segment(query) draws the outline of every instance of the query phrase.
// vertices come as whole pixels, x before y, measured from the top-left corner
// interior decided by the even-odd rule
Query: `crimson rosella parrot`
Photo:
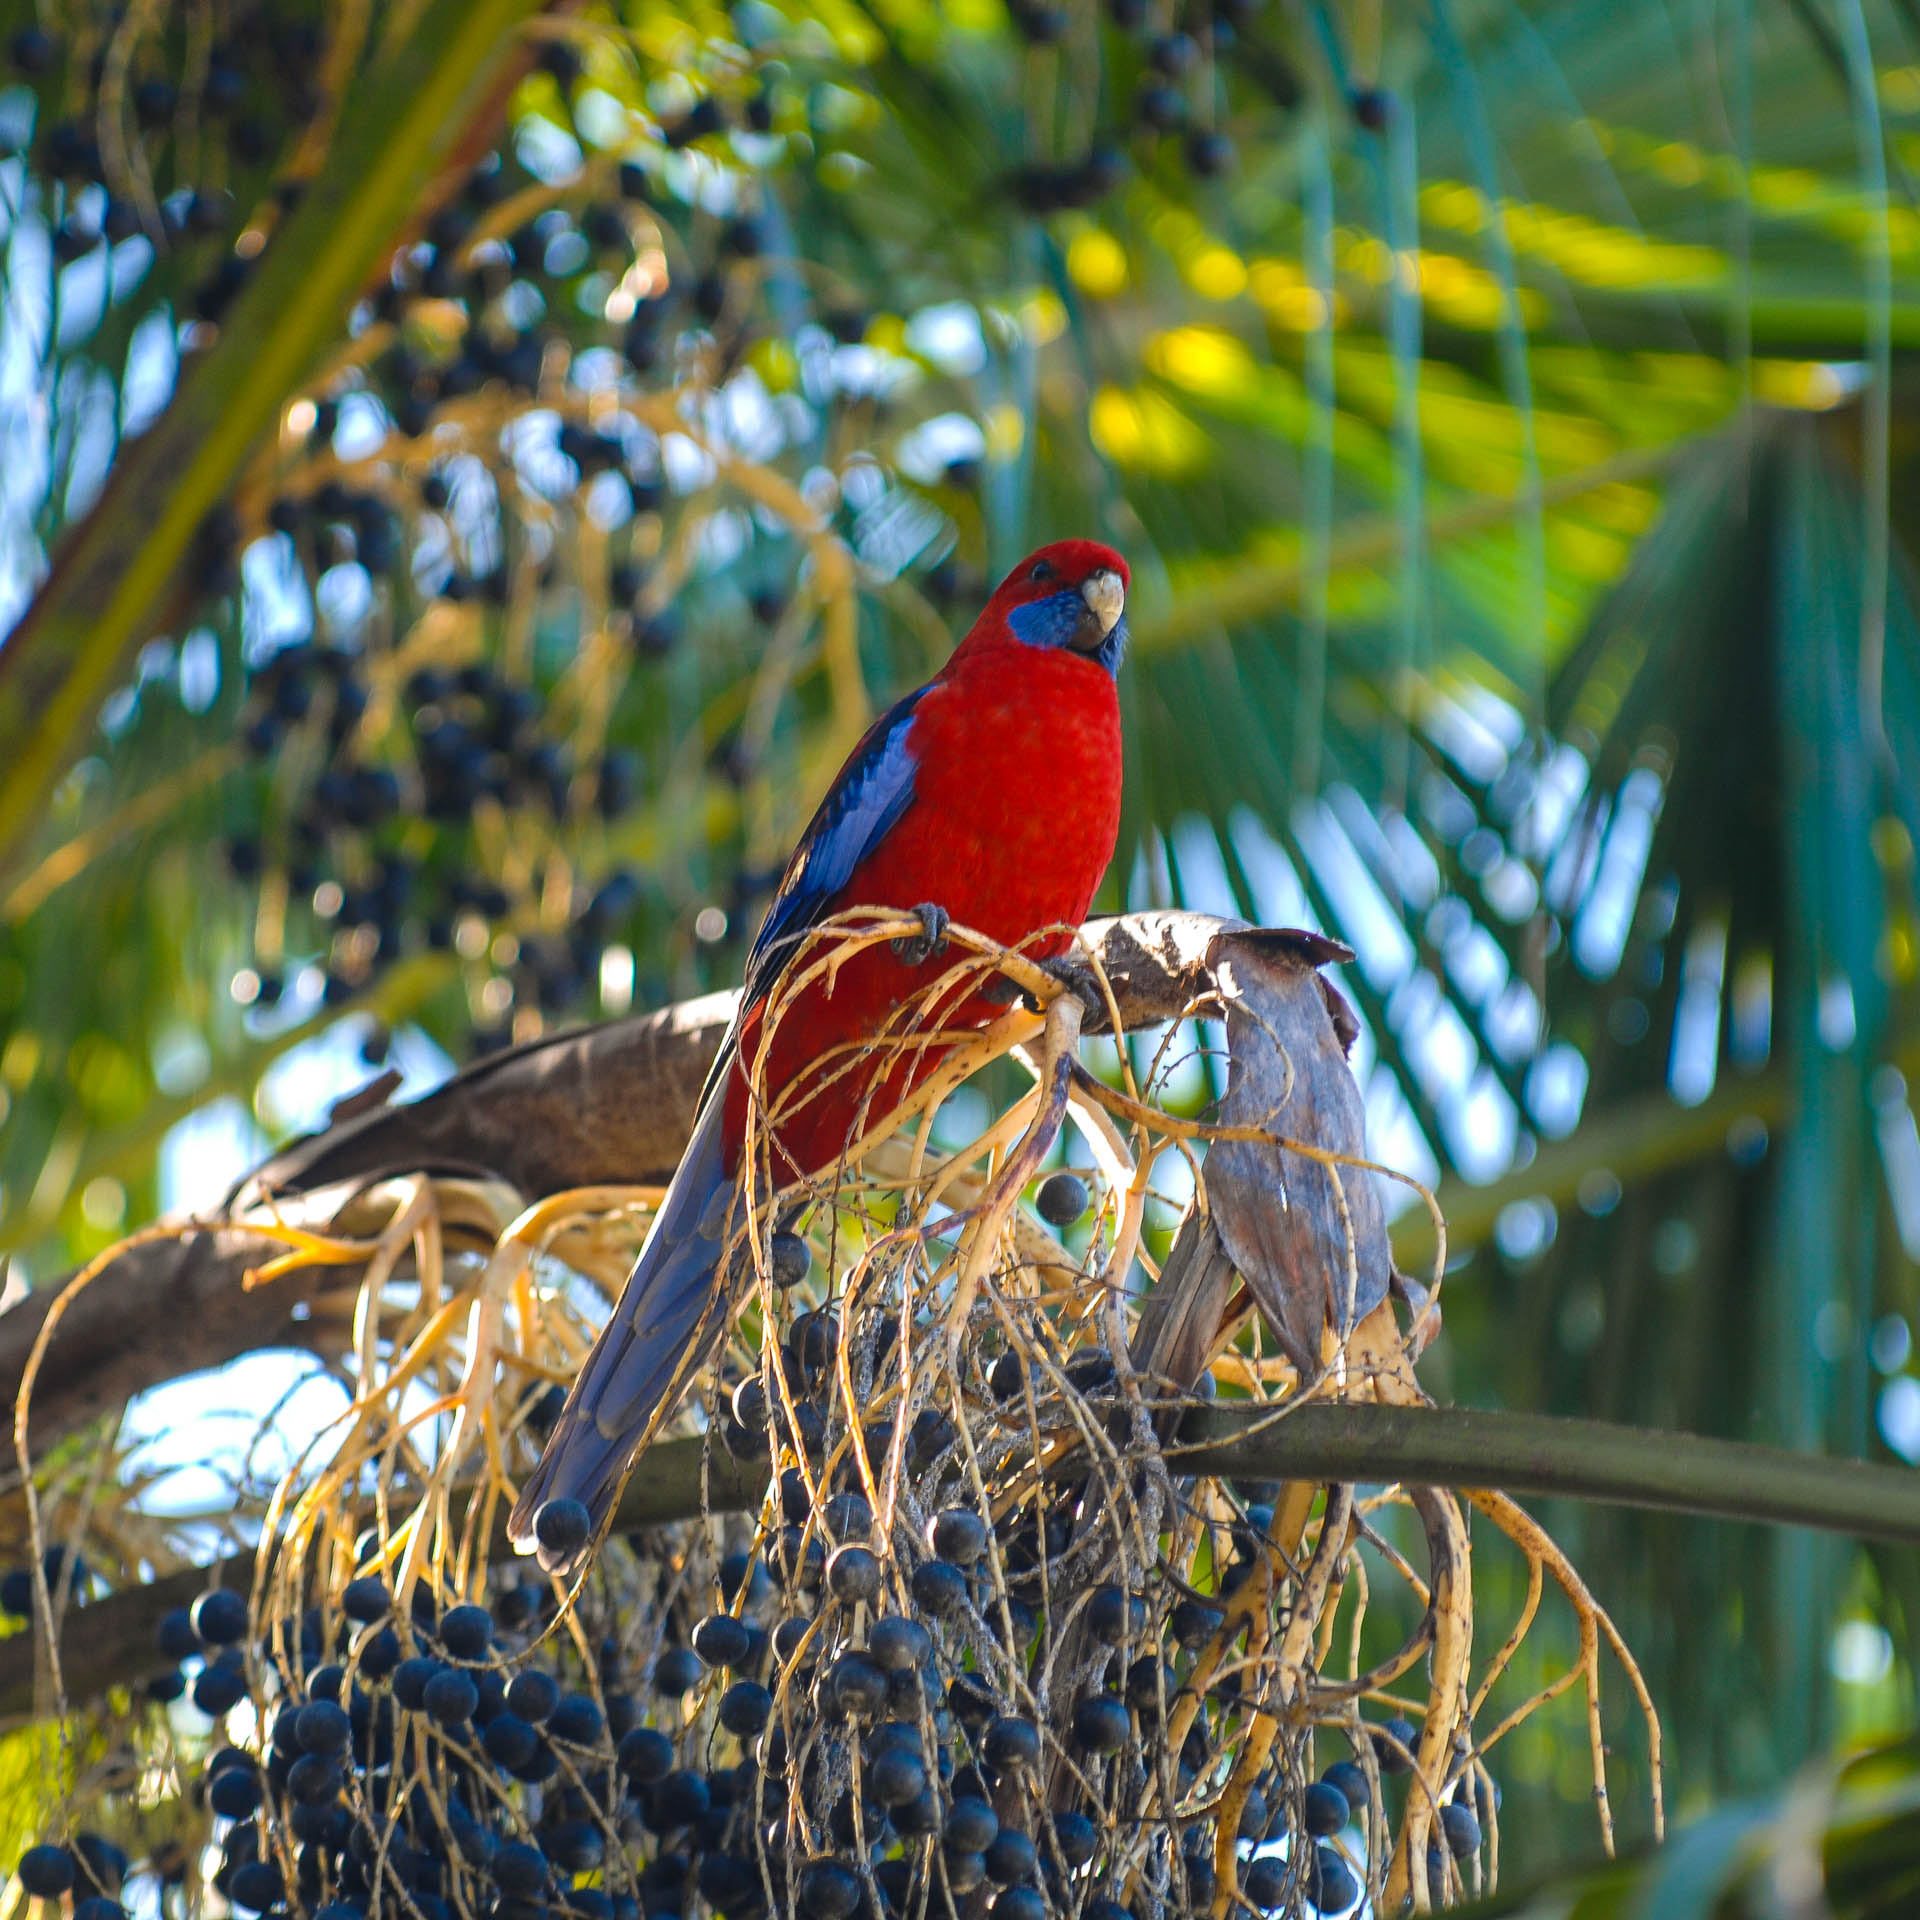
[[[609,1321],[589,1354],[508,1523],[511,1539],[556,1573],[579,1566],[602,1534],[639,1452],[726,1328],[738,1286],[720,1267],[745,1147],[749,1092],[744,1062],[757,1059],[769,994],[810,931],[845,908],[868,905],[921,915],[925,939],[869,946],[797,993],[777,1021],[763,1061],[766,1110],[775,1114],[771,1173],[780,1185],[820,1173],[940,1063],[939,1049],[891,1049],[869,1073],[817,1071],[823,1061],[846,1061],[949,963],[936,958],[946,918],[1045,960],[1064,952],[1115,849],[1121,796],[1121,732],[1115,675],[1125,640],[1126,563],[1108,547],[1072,539],[1041,548],[1006,577],[943,670],[872,725],[834,781],[790,860],[748,958],[740,1011],[704,1088],[689,1144]],[[939,1017],[943,1027],[982,1027],[1006,1009],[991,983]]]

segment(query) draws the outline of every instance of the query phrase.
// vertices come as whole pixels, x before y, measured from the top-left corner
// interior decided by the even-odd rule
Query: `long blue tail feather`
[[[731,1217],[733,1182],[724,1169],[721,1129],[724,1098],[710,1089],[692,1138],[615,1308],[577,1376],[535,1470],[522,1487],[508,1524],[509,1538],[519,1553],[539,1553],[542,1566],[565,1577],[586,1561],[602,1537],[639,1452],[726,1329],[732,1300],[718,1269]],[[534,1525],[541,1506],[558,1497],[584,1503],[594,1523],[587,1545],[563,1557],[539,1548]]]

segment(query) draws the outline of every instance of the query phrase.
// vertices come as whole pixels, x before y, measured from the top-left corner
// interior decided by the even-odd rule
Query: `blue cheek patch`
[[[1045,647],[1066,645],[1078,629],[1086,611],[1084,600],[1077,589],[1067,589],[1012,609],[1007,616],[1008,623],[1017,638],[1026,644]]]

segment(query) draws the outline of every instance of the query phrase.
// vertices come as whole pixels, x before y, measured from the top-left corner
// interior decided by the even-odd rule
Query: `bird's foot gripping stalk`
[[[932,902],[924,902],[911,909],[921,921],[922,931],[919,935],[895,938],[891,943],[892,952],[907,966],[918,966],[945,950],[948,943],[949,914],[944,907]]]

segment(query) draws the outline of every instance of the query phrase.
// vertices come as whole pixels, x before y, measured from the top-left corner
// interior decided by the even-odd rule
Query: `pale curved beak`
[[[1124,611],[1125,589],[1121,577],[1116,571],[1104,569],[1088,576],[1081,589],[1082,598],[1098,626],[1102,639],[1111,634]]]

